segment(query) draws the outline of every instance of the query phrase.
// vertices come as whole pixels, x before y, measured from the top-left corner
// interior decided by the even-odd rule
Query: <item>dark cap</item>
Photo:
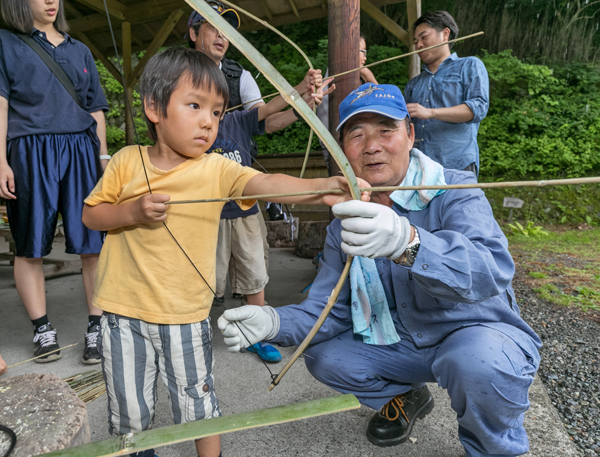
[[[216,1],[212,0],[207,2],[216,11],[236,29],[238,29],[240,25],[240,18],[237,12],[233,9],[226,7],[223,3]],[[193,11],[190,16],[188,20],[188,31],[191,26],[200,22],[205,22],[206,20],[201,14],[196,11]]]

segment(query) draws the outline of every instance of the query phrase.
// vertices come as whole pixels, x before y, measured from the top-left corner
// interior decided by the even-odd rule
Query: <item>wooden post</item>
[[[328,51],[329,57],[328,68],[331,75],[359,67],[360,13],[360,0],[328,0]],[[335,130],[339,122],[339,106],[341,102],[348,94],[359,86],[360,79],[359,72],[353,72],[335,80],[336,90],[329,97],[329,125],[331,134],[337,139]],[[334,160],[330,160],[329,176],[340,176],[341,172]]]
[[[128,81],[132,72],[131,36],[131,23],[124,21],[122,24],[122,53],[124,77],[125,81]],[[133,92],[132,88],[126,83],[126,87],[124,87],[125,95],[127,98],[125,100],[125,109],[126,143],[127,145],[131,145],[135,143],[134,132],[134,127],[131,110],[127,101],[128,100],[132,103]]]
[[[413,30],[412,26],[415,21],[421,16],[421,0],[407,0],[407,12],[409,33],[410,51],[416,50],[413,44]],[[419,74],[421,70],[421,62],[418,56],[416,54],[409,57],[409,79],[411,79]]]

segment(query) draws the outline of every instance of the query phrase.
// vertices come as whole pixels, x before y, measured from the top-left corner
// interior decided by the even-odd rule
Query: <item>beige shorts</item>
[[[220,297],[225,295],[227,272],[229,275],[232,292],[245,295],[258,293],[264,289],[269,280],[267,268],[266,250],[268,246],[266,238],[266,229],[263,229],[264,223],[261,212],[253,215],[231,219],[221,219],[219,227],[219,233],[217,249],[216,276],[216,293]]]

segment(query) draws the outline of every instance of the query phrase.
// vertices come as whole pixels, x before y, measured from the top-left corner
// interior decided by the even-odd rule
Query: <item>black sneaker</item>
[[[97,325],[90,327],[89,326],[88,331],[85,335],[85,347],[82,360],[84,364],[97,364],[101,362],[101,355],[97,347],[97,340],[100,330],[100,326]]]
[[[417,419],[422,419],[433,410],[434,404],[433,398],[427,387],[425,386],[395,397],[382,408],[380,412],[376,413],[369,422],[367,430],[367,437],[370,442],[381,447],[393,446],[405,442],[410,436],[413,426]]]
[[[213,305],[217,306],[218,305],[223,305],[225,300],[223,295],[222,297],[215,296],[213,300]]]
[[[235,299],[241,299],[243,296],[243,294],[236,293],[232,293],[232,298]]]
[[[34,333],[33,341],[34,343],[34,356],[37,357],[59,349],[59,346],[57,340],[57,332],[52,327],[50,323],[39,327]],[[61,355],[60,350],[44,357],[37,358],[34,362],[41,363],[45,363],[60,359]]]

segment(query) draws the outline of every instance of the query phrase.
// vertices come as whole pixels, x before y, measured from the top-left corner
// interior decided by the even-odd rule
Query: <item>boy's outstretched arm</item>
[[[170,200],[169,195],[159,194],[147,194],[134,201],[120,204],[103,203],[93,206],[85,204],[83,210],[82,221],[90,230],[106,231],[128,226],[145,223],[160,222],[164,221],[167,217],[167,207],[164,203]]]
[[[345,191],[343,194],[327,194],[311,195],[291,197],[269,197],[268,200],[272,202],[281,203],[312,204],[324,204],[329,206],[352,199],[347,181],[344,177],[336,177],[313,179],[302,179],[282,174],[261,174],[255,176],[249,180],[244,189],[243,196],[285,193],[291,193],[316,190],[328,190],[341,189]],[[357,177],[359,187],[370,187],[369,183]],[[364,201],[369,201],[370,197],[370,192],[363,192],[360,199]]]

